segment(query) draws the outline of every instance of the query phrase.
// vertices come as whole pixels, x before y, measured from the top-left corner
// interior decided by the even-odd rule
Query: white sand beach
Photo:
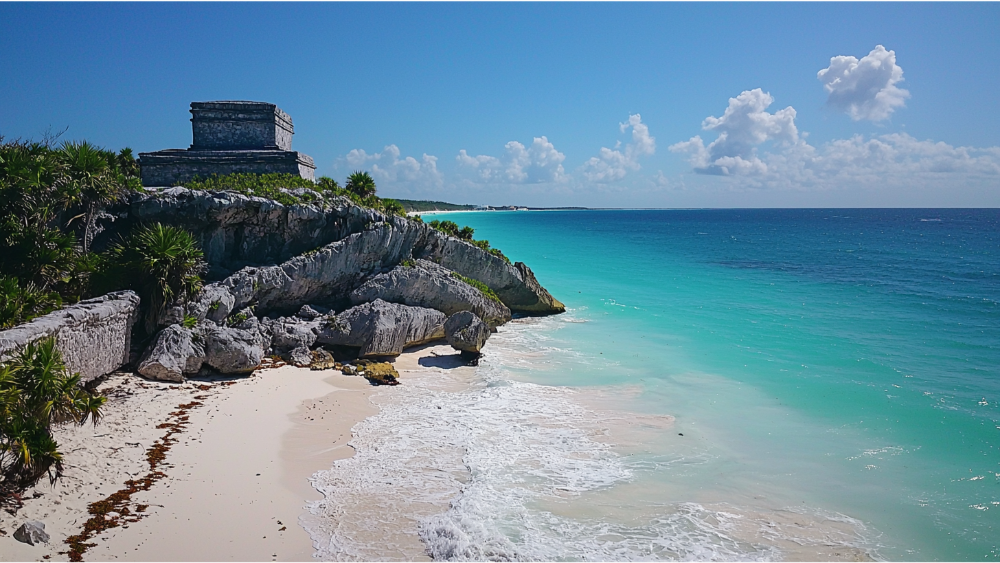
[[[121,518],[119,526],[101,531],[83,542],[95,544],[83,553],[83,560],[206,561],[300,561],[312,559],[312,541],[298,522],[307,501],[321,498],[307,481],[312,474],[353,453],[349,445],[352,426],[379,410],[368,398],[378,390],[362,377],[286,366],[259,370],[249,377],[192,381],[182,384],[151,382],[133,374],[114,374],[99,386],[108,397],[104,418],[98,426],[61,426],[55,435],[65,455],[66,474],[53,488],[45,481],[27,492],[24,505],[15,516],[0,511],[0,561],[69,560],[67,537],[80,534],[89,518],[88,506],[126,488],[125,482],[151,473],[146,450],[173,428],[163,426],[187,417],[159,468],[166,476],[153,482],[149,489],[135,492],[124,505],[141,518]],[[453,354],[449,346],[427,346],[406,352],[395,361],[404,386],[408,374],[428,369],[420,366],[420,357]],[[29,546],[13,539],[15,529],[25,520],[41,520],[52,538],[47,545]]]

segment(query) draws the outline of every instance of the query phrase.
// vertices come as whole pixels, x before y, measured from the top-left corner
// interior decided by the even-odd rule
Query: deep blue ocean
[[[516,319],[491,338],[479,370],[482,385],[450,410],[433,412],[448,419],[471,479],[458,484],[448,512],[421,519],[421,538],[436,559],[550,559],[555,560],[764,559],[1000,560],[1000,210],[863,210],[638,210],[453,213],[431,217],[470,226],[515,261],[528,263],[541,283],[568,308],[562,316]]]

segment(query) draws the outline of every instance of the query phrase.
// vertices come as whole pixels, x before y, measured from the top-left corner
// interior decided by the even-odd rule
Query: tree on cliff
[[[347,182],[345,186],[346,189],[360,198],[367,198],[376,195],[376,186],[374,180],[368,172],[356,171],[348,176]]]
[[[60,158],[64,164],[66,176],[71,187],[72,203],[80,206],[83,210],[84,229],[82,243],[84,253],[89,252],[90,244],[96,233],[96,220],[99,209],[118,200],[128,187],[127,177],[121,170],[130,166],[131,149],[123,150],[120,156],[102,149],[86,141],[64,143],[59,153]]]

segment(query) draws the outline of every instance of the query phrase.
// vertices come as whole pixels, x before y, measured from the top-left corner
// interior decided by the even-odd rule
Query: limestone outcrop
[[[165,323],[179,323],[186,315],[195,317],[199,325],[185,333],[174,325],[158,336],[144,357],[140,372],[154,378],[178,380],[207,366],[224,373],[245,373],[256,368],[265,354],[273,352],[295,365],[308,365],[313,347],[323,344],[359,348],[360,357],[396,356],[406,347],[445,337],[445,320],[466,311],[470,316],[449,338],[460,351],[478,353],[492,329],[510,320],[512,313],[543,314],[563,312],[564,306],[539,284],[531,270],[521,262],[512,264],[469,243],[441,233],[424,224],[358,206],[343,197],[323,197],[307,188],[293,191],[309,204],[284,205],[271,200],[226,192],[207,192],[171,188],[135,196],[101,235],[103,243],[141,223],[159,222],[187,229],[200,241],[210,267],[208,284],[191,300],[173,307]],[[499,303],[452,273],[483,283],[499,296]],[[179,354],[180,359],[166,360],[167,353]]]
[[[450,316],[445,323],[444,328],[447,341],[452,347],[464,353],[479,354],[491,333],[490,327],[471,311],[463,311]]]
[[[446,317],[443,313],[429,308],[414,307],[377,300],[357,306],[333,317],[327,317],[326,322],[321,326],[317,340],[319,344],[356,347],[360,348],[359,357],[395,356],[400,354],[405,347],[427,343],[444,337],[444,324]]]
[[[208,279],[221,279],[246,266],[260,266],[278,264],[298,255],[363,230],[367,224],[381,220],[382,214],[355,205],[345,198],[335,198],[332,205],[321,206],[308,204],[286,205],[264,198],[248,196],[232,192],[211,192],[176,187],[133,196],[128,202],[113,208],[114,222],[104,225],[105,230],[94,244],[99,249],[129,232],[136,225],[156,222],[181,227],[192,233],[202,248],[209,266]]]
[[[258,281],[259,276],[277,282],[282,278],[274,268],[280,269],[292,280],[319,275],[321,284],[341,292],[343,298],[372,275],[390,270],[406,258],[423,258],[488,285],[511,311],[532,314],[562,313],[564,306],[537,283],[531,270],[521,263],[510,264],[467,242],[443,234],[424,224],[357,206],[345,198],[322,199],[316,194],[316,204],[284,205],[271,200],[228,192],[196,191],[177,187],[135,196],[127,203],[113,209],[115,222],[103,225],[104,230],[94,244],[96,249],[109,244],[138,224],[157,222],[181,227],[191,232],[200,243],[209,266],[208,280],[221,280],[229,276],[239,277],[228,284],[229,290],[239,286],[240,280]],[[207,305],[218,302],[223,310],[227,296],[221,294],[205,300]],[[198,317],[213,319],[222,314],[216,310],[199,312]],[[345,259],[342,253],[362,252],[354,259]],[[300,293],[285,301],[296,301],[301,307]],[[333,270],[342,271],[342,276],[331,276]],[[312,294],[327,298],[321,290]],[[243,307],[235,303],[229,310]],[[314,299],[319,304],[327,299]]]
[[[511,316],[510,310],[501,303],[489,298],[477,289],[452,275],[451,271],[432,262],[420,259],[411,266],[398,266],[391,271],[374,276],[350,294],[351,303],[359,304],[380,299],[388,302],[435,309],[449,315],[462,311],[471,311],[493,328],[510,320]]]
[[[427,246],[419,252],[414,252],[414,256],[432,261],[448,269],[484,283],[499,296],[501,300],[511,311],[532,314],[549,314],[565,312],[565,306],[553,297],[537,281],[533,273],[525,264],[518,262],[512,265],[500,258],[492,255],[469,243],[432,230],[429,234]]]
[[[198,374],[206,365],[223,374],[238,374],[251,372],[258,367],[271,344],[270,331],[255,318],[251,317],[235,327],[220,326],[213,323],[202,323],[191,329],[178,325],[172,325],[160,331],[139,362],[138,373],[150,379],[179,383],[184,381],[186,376]]]
[[[0,360],[5,360],[28,343],[51,336],[56,337],[57,345],[70,372],[78,372],[84,382],[113,372],[129,361],[132,328],[138,318],[139,298],[133,291],[119,291],[95,298],[82,301],[8,330],[0,331]]]

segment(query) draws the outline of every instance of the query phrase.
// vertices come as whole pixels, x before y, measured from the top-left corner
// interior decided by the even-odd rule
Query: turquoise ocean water
[[[992,210],[667,210],[655,211],[478,212],[437,216],[470,226],[513,259],[530,265],[541,283],[568,306],[565,315],[514,320],[491,339],[471,390],[445,397],[442,390],[411,388],[412,402],[383,406],[383,418],[357,430],[358,461],[378,466],[377,446],[365,447],[365,433],[381,432],[379,442],[389,452],[391,428],[411,428],[394,451],[455,451],[433,456],[445,481],[413,476],[413,490],[432,490],[448,506],[416,515],[421,542],[435,559],[543,559],[556,560],[761,559],[997,560],[1000,552],[1000,212]],[[335,466],[341,490],[350,468]],[[415,421],[431,414],[436,422],[421,430]]]

